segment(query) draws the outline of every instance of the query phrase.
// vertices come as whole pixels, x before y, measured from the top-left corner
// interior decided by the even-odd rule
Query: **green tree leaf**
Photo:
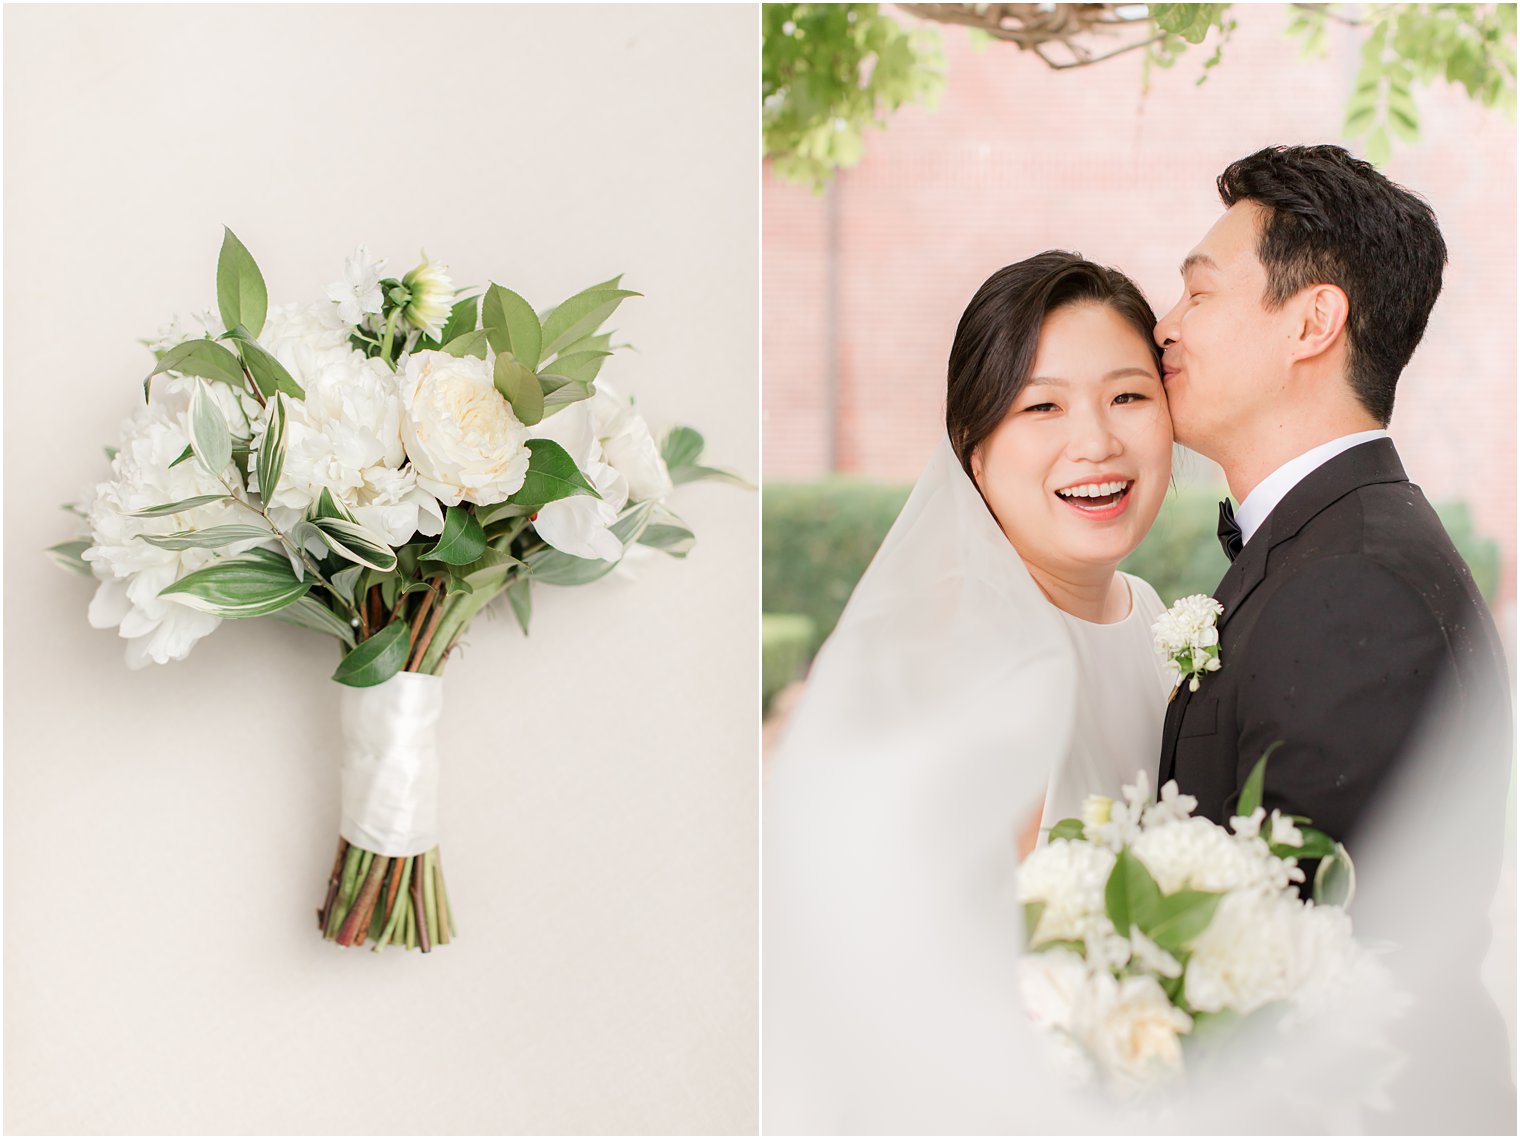
[[[572,404],[586,399],[595,393],[594,385],[588,382],[578,381],[548,373],[538,375],[539,383],[544,393],[545,417],[553,414]]]
[[[382,683],[398,673],[405,665],[410,649],[409,630],[405,621],[398,619],[359,644],[345,655],[332,676],[333,680],[352,687],[368,687]]]
[[[1024,903],[1024,927],[1026,942],[1031,945],[1037,944],[1037,933],[1040,920],[1048,904],[1042,900],[1036,900]]]
[[[517,578],[507,587],[506,596],[512,611],[524,635],[528,635],[532,612],[532,582],[529,576],[524,575]]]
[[[479,560],[487,549],[484,531],[479,521],[471,511],[461,505],[448,506],[443,532],[435,544],[420,555],[423,560],[436,561],[458,566],[468,565]]]
[[[450,315],[441,332],[440,344],[448,344],[457,337],[476,330],[477,324],[479,297],[467,297],[458,301],[452,306]]]
[[[1120,850],[1105,887],[1105,902],[1106,912],[1120,936],[1128,936],[1132,925],[1139,925],[1143,932],[1149,926],[1153,926],[1162,895],[1159,887],[1144,864],[1127,847]]]
[[[1269,746],[1254,766],[1243,787],[1239,797],[1235,815],[1242,817],[1250,817],[1261,804],[1263,795],[1266,766],[1270,755],[1284,742],[1279,740]]]
[[[347,561],[385,573],[396,569],[396,555],[384,538],[356,521],[342,517],[322,517],[309,520],[328,547]]]
[[[1222,894],[1185,889],[1162,897],[1157,905],[1149,927],[1142,925],[1142,930],[1160,947],[1175,955],[1184,952],[1209,925],[1221,899]]]
[[[230,229],[224,226],[224,240],[219,256],[216,275],[219,310],[226,327],[230,329],[242,324],[255,338],[262,329],[267,313],[267,292],[264,280],[252,256]]]
[[[512,504],[539,506],[578,494],[587,494],[601,498],[594,488],[561,445],[547,439],[532,439],[527,442],[531,453],[528,471],[522,488],[508,499]]]
[[[542,356],[547,357],[553,355],[575,341],[596,331],[612,314],[625,298],[642,295],[635,292],[614,287],[610,283],[594,286],[569,298],[544,317],[542,328],[543,343]]]
[[[1052,841],[1063,839],[1080,841],[1085,839],[1085,827],[1081,820],[1073,818],[1061,819],[1050,828],[1048,839]]]
[[[227,619],[244,619],[273,613],[303,596],[310,590],[310,581],[298,580],[284,558],[269,551],[256,551],[234,558],[222,559],[189,574],[160,591],[159,596],[171,598],[180,604]]]
[[[47,552],[54,562],[60,566],[88,576],[93,576],[91,566],[81,556],[93,543],[87,539],[77,539],[57,544],[48,548]]]
[[[609,351],[580,351],[582,352],[562,353],[545,369],[547,373],[589,385],[594,382],[606,358],[613,354]]]
[[[672,474],[679,469],[694,463],[699,459],[705,447],[704,437],[695,429],[688,426],[674,426],[667,430],[660,443],[661,454]]]
[[[451,340],[445,342],[441,350],[445,353],[460,358],[467,356],[473,356],[480,359],[487,359],[488,336],[482,329],[463,333]]]
[[[154,375],[170,372],[222,382],[239,389],[244,388],[244,375],[238,357],[221,345],[209,340],[201,339],[185,341],[166,351],[145,380],[145,387]]]
[[[347,648],[353,648],[355,644],[355,631],[353,627],[326,607],[308,595],[273,613],[275,619],[333,637],[338,640]]]
[[[516,417],[525,425],[530,426],[540,423],[544,414],[545,396],[537,377],[532,370],[508,354],[498,354],[494,362],[493,373],[495,387],[511,406]]]
[[[492,350],[499,355],[509,353],[531,372],[536,369],[542,357],[544,331],[531,305],[523,298],[511,290],[492,284],[486,292],[481,309],[482,330],[486,333]]]
[[[278,391],[297,399],[305,399],[304,390],[280,361],[261,346],[244,326],[239,325],[225,335],[236,342],[242,360],[260,393],[267,400]]]
[[[660,550],[670,556],[678,558],[685,558],[695,545],[695,534],[679,519],[668,511],[660,510],[638,538],[639,544]]]
[[[155,517],[187,511],[209,503],[225,501],[230,496],[224,495],[203,495],[153,506],[131,513],[129,517]]]

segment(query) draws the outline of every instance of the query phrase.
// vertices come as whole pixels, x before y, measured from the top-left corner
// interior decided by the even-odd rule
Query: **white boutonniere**
[[[1199,691],[1201,674],[1216,671],[1221,667],[1217,619],[1223,612],[1223,606],[1212,597],[1205,595],[1192,595],[1179,600],[1156,620],[1152,627],[1155,648],[1165,659],[1173,675],[1173,698],[1185,679],[1190,692]]]

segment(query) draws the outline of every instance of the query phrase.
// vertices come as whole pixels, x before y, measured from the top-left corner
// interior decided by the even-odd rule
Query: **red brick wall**
[[[1329,58],[1304,62],[1282,31],[1288,17],[1280,7],[1235,8],[1240,27],[1205,85],[1196,86],[1202,57],[1153,74],[1151,93],[1142,97],[1139,58],[1123,57],[1084,70],[1056,73],[1008,44],[976,50],[963,30],[944,27],[948,82],[938,111],[906,107],[868,137],[865,161],[836,178],[831,201],[765,175],[763,213],[764,471],[767,479],[815,476],[830,469],[827,388],[831,354],[838,388],[834,468],[892,479],[911,480],[942,431],[944,366],[956,321],[976,287],[996,268],[1048,247],[1068,248],[1131,273],[1160,310],[1176,300],[1178,262],[1220,213],[1212,180],[1228,162],[1264,145],[1287,142],[1346,142],[1339,130],[1359,57],[1350,32],[1333,31]],[[1513,599],[1516,500],[1515,133],[1513,125],[1445,87],[1418,93],[1422,140],[1397,152],[1385,172],[1431,200],[1450,247],[1447,283],[1424,342],[1404,375],[1392,428],[1412,477],[1434,499],[1467,498],[1481,527],[1504,549],[1504,600]],[[836,214],[837,321],[829,329],[829,210]]]

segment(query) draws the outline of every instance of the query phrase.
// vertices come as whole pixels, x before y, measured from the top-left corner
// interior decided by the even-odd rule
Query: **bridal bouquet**
[[[1037,1028],[1052,1041],[1080,1084],[1095,1083],[1120,1094],[1147,1090],[1184,1075],[1186,1054],[1196,1054],[1197,1043],[1247,1019],[1273,1019],[1287,1033],[1353,1001],[1391,1017],[1400,1005],[1385,967],[1354,940],[1344,904],[1355,885],[1344,849],[1297,818],[1265,813],[1260,803],[1266,760],[1263,756],[1242,794],[1229,830],[1191,814],[1197,803],[1169,782],[1153,802],[1143,773],[1121,802],[1090,798],[1082,819],[1061,820],[1021,867],[1020,882],[1029,950],[1020,960],[1020,980],[1028,1014]],[[1297,860],[1320,858],[1313,902],[1302,900],[1293,887],[1306,877]]]
[[[676,483],[736,475],[700,464],[703,438],[689,427],[673,428],[658,445],[633,404],[597,378],[616,347],[601,327],[630,293],[614,277],[541,314],[519,295],[494,283],[476,296],[457,293],[444,265],[426,260],[397,279],[360,247],[322,301],[269,307],[265,282],[252,256],[229,229],[216,268],[217,311],[172,323],[151,347],[158,361],[110,459],[110,475],[72,508],[82,519],[81,536],[53,548],[54,557],[98,580],[88,620],[125,638],[129,668],[182,659],[224,620],[271,616],[336,640],[344,740],[342,836],[318,920],[324,935],[342,945],[430,947],[448,942],[456,930],[438,858],[436,724],[441,713],[441,672],[475,615],[502,594],[526,633],[534,584],[583,585],[607,575],[637,543],[683,558],[695,536],[665,504]]]

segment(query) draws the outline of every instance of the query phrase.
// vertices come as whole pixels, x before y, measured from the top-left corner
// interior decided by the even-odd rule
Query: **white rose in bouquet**
[[[1085,1005],[1079,1007],[1076,1030],[1100,1068],[1113,1076],[1120,1087],[1140,1088],[1153,1084],[1157,1080],[1179,1077],[1184,1070],[1181,1036],[1191,1032],[1192,1018],[1172,1004],[1154,977],[1142,974],[1117,978],[1106,970],[1093,974]]]
[[[610,530],[624,506],[631,502],[660,501],[674,489],[669,472],[646,421],[606,384],[600,381],[591,399],[569,406],[535,427],[530,434],[559,443],[592,482],[601,498],[581,495],[546,504],[539,512],[534,528],[548,545],[576,557],[616,560],[624,554],[622,544]]]
[[[270,307],[258,339],[260,345],[280,362],[303,389],[309,388],[327,366],[366,358],[350,344],[351,328],[333,322],[332,315],[336,307],[328,301],[302,304],[288,304]]]
[[[202,381],[166,375],[154,378],[148,403],[124,424],[119,448],[111,464],[112,479],[98,485],[82,506],[86,513],[92,545],[81,554],[100,583],[87,613],[92,627],[117,629],[128,642],[126,658],[129,668],[183,659],[198,640],[215,630],[221,619],[157,594],[170,584],[217,559],[258,546],[259,540],[244,540],[218,549],[165,550],[140,537],[231,524],[247,525],[252,519],[246,510],[225,502],[212,502],[172,514],[142,518],[133,513],[155,506],[210,495],[224,495],[227,488],[195,459],[176,463],[189,444],[187,419],[191,393]],[[232,424],[247,423],[246,407],[227,385],[209,384],[207,388]],[[224,476],[235,487],[239,486],[236,468],[229,464]]]
[[[455,357],[435,350],[411,354],[398,380],[404,413],[400,430],[419,485],[449,507],[464,501],[484,506],[502,502],[522,487],[528,468],[527,430],[494,385],[492,364],[472,356]]]

